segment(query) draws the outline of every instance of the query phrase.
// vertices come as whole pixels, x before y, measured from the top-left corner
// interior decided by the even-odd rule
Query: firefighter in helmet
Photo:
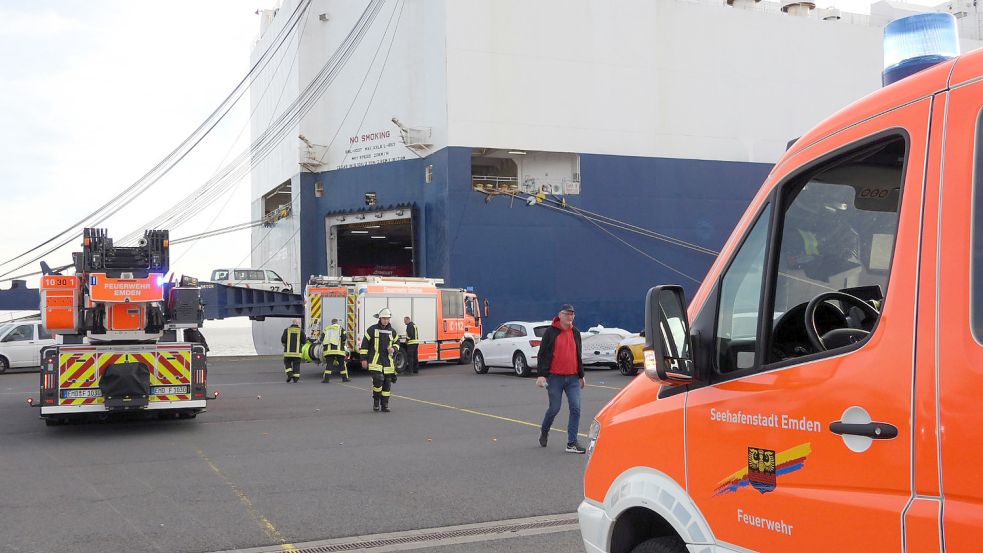
[[[284,348],[284,362],[286,378],[286,382],[298,382],[300,377],[300,365],[302,358],[302,348],[307,339],[300,327],[300,320],[294,319],[291,325],[284,330],[281,337],[281,342]]]
[[[345,345],[347,341],[345,330],[339,324],[337,319],[332,319],[331,324],[324,329],[323,344],[322,351],[326,366],[322,378],[322,383],[328,383],[335,370],[341,375],[343,383],[350,380],[346,363],[347,353],[345,349]]]
[[[389,308],[383,308],[376,316],[380,322],[369,327],[364,333],[359,351],[362,367],[370,372],[373,382],[373,411],[390,412],[389,405],[391,383],[396,382],[397,378],[395,367],[395,354],[398,348],[397,334],[390,324],[391,314]]]

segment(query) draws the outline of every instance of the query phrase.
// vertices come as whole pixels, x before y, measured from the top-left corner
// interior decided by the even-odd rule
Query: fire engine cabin
[[[382,309],[388,307],[393,315],[390,323],[400,336],[405,338],[406,330],[403,318],[408,315],[416,325],[420,342],[418,352],[419,362],[438,361],[456,361],[469,362],[475,344],[481,335],[481,317],[477,295],[464,289],[437,287],[443,283],[443,279],[376,277],[361,277],[312,277],[306,289],[305,307],[308,336],[317,341],[332,319],[338,319],[348,335],[348,349],[356,356],[360,341],[366,329],[377,322],[375,315]],[[405,361],[402,355],[397,355],[397,365],[401,368]]]

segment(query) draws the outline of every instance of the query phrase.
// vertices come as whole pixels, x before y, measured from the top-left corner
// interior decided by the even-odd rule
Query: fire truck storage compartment
[[[337,237],[336,266],[340,270],[337,274],[348,276],[362,276],[369,275],[415,277],[413,227],[410,217],[385,220],[376,220],[370,215],[364,219],[354,223],[340,224],[334,228]]]
[[[392,313],[391,326],[401,335],[405,335],[405,325],[402,317],[409,315],[417,327],[420,341],[435,341],[437,337],[437,300],[435,296],[421,297],[408,296],[404,297],[384,296],[375,297],[367,294],[362,312],[364,318],[363,329],[377,322],[374,316],[383,308],[388,307]]]

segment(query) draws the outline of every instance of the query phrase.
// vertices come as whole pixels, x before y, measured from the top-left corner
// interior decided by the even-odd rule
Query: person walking
[[[546,447],[551,426],[562,405],[562,395],[566,393],[569,406],[566,452],[583,454],[587,451],[577,440],[581,407],[581,390],[585,387],[585,382],[581,350],[581,333],[573,324],[575,310],[571,304],[563,304],[558,314],[543,335],[538,356],[538,371],[537,386],[547,388],[549,403],[541,428],[539,442],[542,447]]]
[[[350,380],[348,372],[346,359],[347,355],[344,344],[347,343],[346,333],[335,317],[329,326],[325,328],[322,346],[322,350],[325,363],[325,369],[322,376],[322,383],[328,383],[332,374],[336,369],[341,376],[344,383]]]
[[[395,369],[395,353],[398,348],[397,334],[390,324],[391,314],[389,308],[383,308],[376,316],[380,321],[369,327],[364,333],[359,351],[362,367],[370,372],[373,382],[373,411],[390,412],[389,404],[391,384],[397,382],[397,377]]]
[[[281,342],[284,348],[284,362],[286,377],[286,382],[299,382],[300,374],[300,365],[302,357],[302,348],[307,339],[300,327],[300,321],[297,319],[293,319],[292,324],[283,331],[281,338]]]
[[[404,316],[404,322],[406,329],[406,352],[407,362],[406,373],[414,374],[418,374],[418,350],[419,340],[418,329],[409,316]]]

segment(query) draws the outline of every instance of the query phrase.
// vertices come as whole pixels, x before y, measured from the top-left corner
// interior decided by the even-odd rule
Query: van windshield
[[[212,272],[211,281],[223,281],[228,280],[229,272],[228,270],[215,270]]]

